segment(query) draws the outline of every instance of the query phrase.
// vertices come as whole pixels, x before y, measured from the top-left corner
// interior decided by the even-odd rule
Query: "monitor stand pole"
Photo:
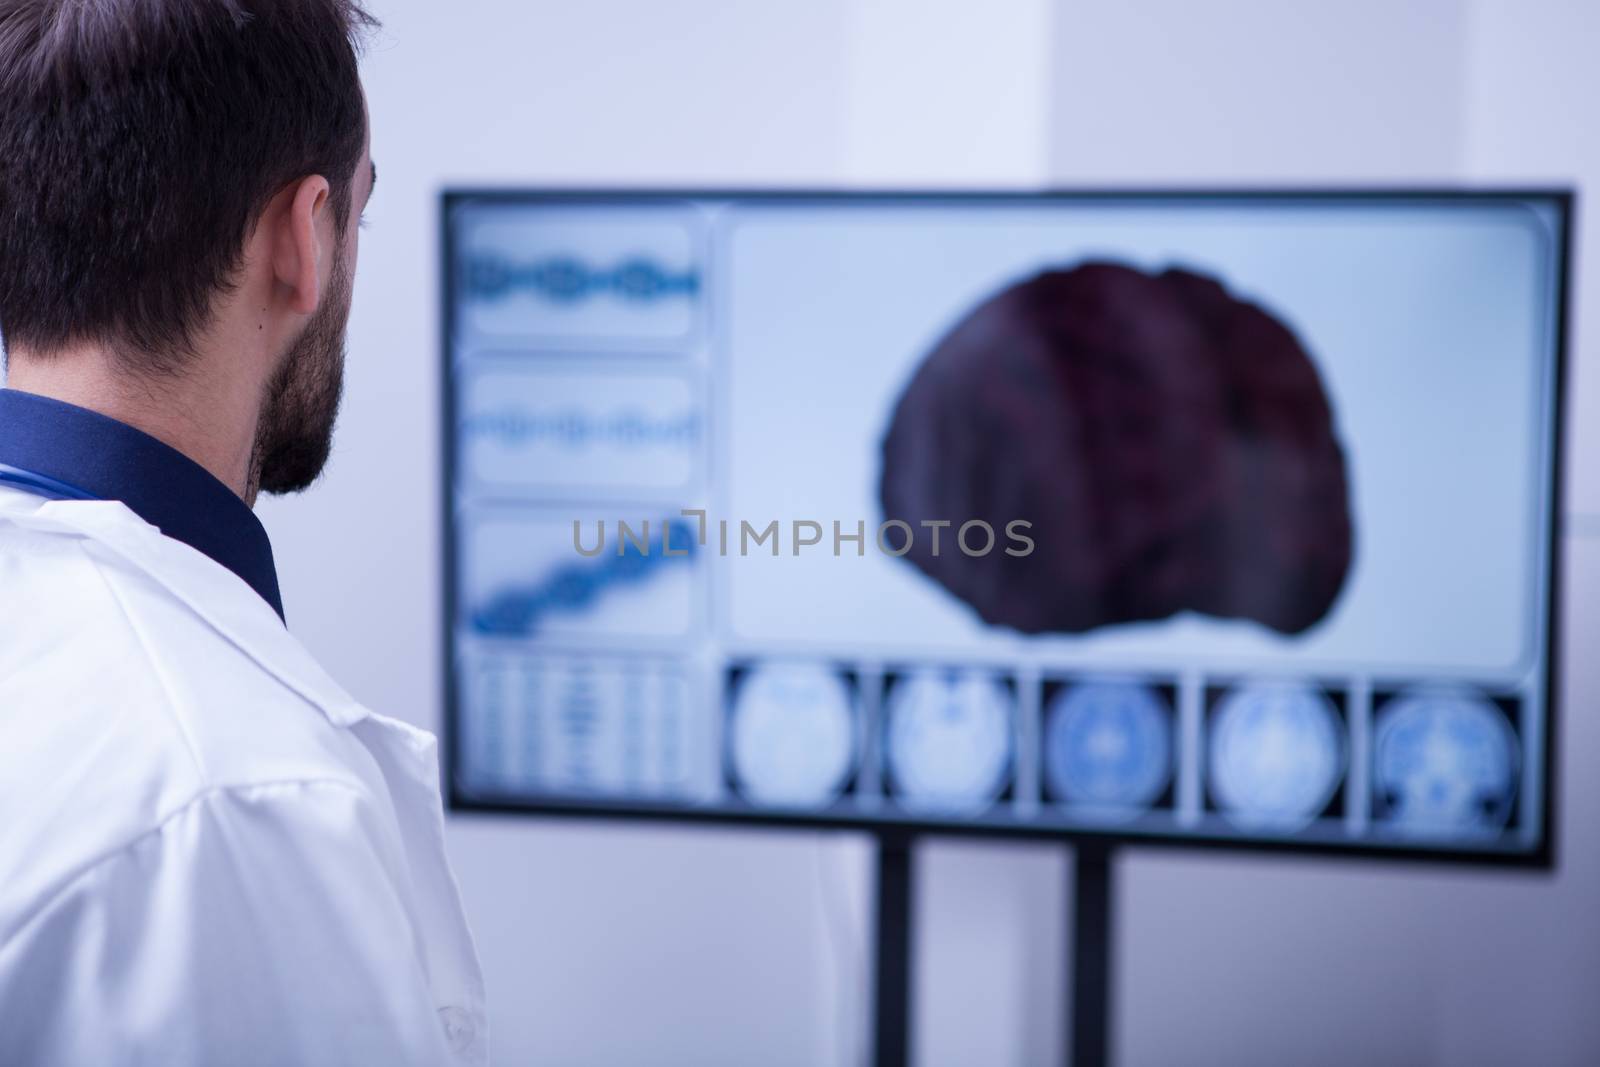
[[[1110,1059],[1109,1035],[1111,1015],[1113,892],[1112,849],[1108,844],[1090,842],[1075,847],[1071,926],[1070,1010],[1067,1064],[1071,1067],[1106,1067]]]
[[[874,1063],[879,1067],[910,1067],[909,1042],[913,940],[912,916],[913,892],[912,835],[887,830],[879,835],[877,898]]]
[[[1070,1018],[1065,1062],[1070,1067],[1106,1067],[1109,1061],[1109,1040],[1113,904],[1112,847],[1103,843],[1084,843],[1075,848],[1071,927]],[[913,833],[890,831],[879,834],[875,976],[874,1064],[878,1067],[910,1067],[910,1030],[914,931],[912,917],[914,901]]]

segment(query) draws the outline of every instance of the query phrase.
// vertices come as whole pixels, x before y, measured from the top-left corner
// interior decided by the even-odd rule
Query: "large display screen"
[[[893,195],[533,192],[447,193],[443,203],[449,779],[456,806],[834,826],[1121,838],[1547,863],[1552,725],[1553,547],[1568,201],[1563,193]]]

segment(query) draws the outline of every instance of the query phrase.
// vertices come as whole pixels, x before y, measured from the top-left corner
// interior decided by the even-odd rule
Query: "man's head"
[[[152,390],[196,374],[230,373],[249,382],[256,418],[248,491],[291,492],[311,484],[327,458],[342,380],[344,334],[357,249],[353,215],[364,206],[372,185],[365,105],[357,69],[357,39],[373,22],[354,0],[0,0],[0,326],[11,362],[48,363],[91,348]],[[238,366],[200,366],[232,358]]]

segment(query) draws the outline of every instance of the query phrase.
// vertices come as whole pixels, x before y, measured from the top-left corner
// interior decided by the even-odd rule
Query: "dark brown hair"
[[[0,0],[0,332],[8,343],[46,354],[74,342],[104,342],[151,372],[178,368],[206,323],[214,296],[230,284],[250,232],[271,197],[294,181],[315,173],[329,180],[338,227],[347,226],[354,170],[362,154],[366,119],[356,60],[362,35],[376,24],[355,0]]]

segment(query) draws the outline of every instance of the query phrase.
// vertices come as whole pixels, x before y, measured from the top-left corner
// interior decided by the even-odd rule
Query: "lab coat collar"
[[[306,700],[321,709],[334,724],[347,727],[372,716],[322,669],[301,643],[290,635],[269,605],[238,576],[182,542],[167,537],[118,501],[49,501],[28,512],[0,512],[0,518],[31,528],[80,536],[151,577],[225,639]]]

